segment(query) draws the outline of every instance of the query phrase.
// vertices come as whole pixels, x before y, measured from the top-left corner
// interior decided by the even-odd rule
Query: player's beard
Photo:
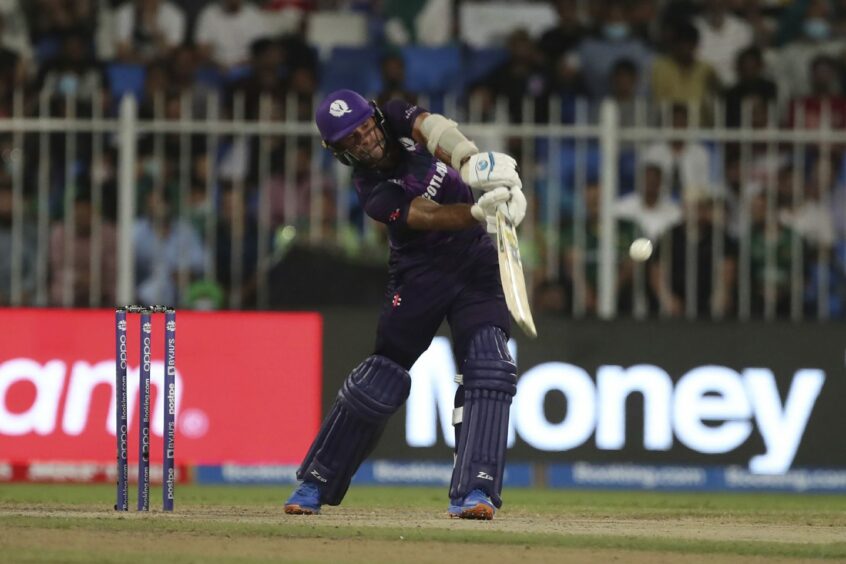
[[[373,132],[378,138],[369,148],[358,146],[352,154],[361,165],[369,167],[378,168],[389,161],[389,151],[386,136],[382,130],[378,128]]]

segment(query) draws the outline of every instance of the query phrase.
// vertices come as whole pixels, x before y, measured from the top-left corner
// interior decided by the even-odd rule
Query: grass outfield
[[[221,562],[446,562],[460,560],[502,562],[637,562],[748,562],[835,559],[846,561],[846,496],[621,492],[586,492],[509,488],[505,493],[506,505],[493,522],[452,521],[446,517],[444,488],[353,488],[342,507],[328,507],[322,516],[285,516],[280,509],[289,488],[186,486],[178,487],[175,513],[118,514],[111,509],[115,489],[110,486],[74,485],[1,485],[0,490],[0,562]],[[160,507],[160,489],[154,488],[151,500]]]

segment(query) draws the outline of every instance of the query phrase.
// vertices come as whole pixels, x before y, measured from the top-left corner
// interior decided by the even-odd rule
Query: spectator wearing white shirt
[[[738,53],[751,44],[753,40],[753,32],[751,26],[743,20],[727,12],[727,0],[707,0],[703,15],[697,18],[694,23],[700,34],[698,57],[714,69],[723,87],[730,87],[736,83],[735,62]]]
[[[679,199],[683,197],[685,193],[693,189],[699,190],[703,189],[713,191],[713,186],[710,179],[710,173],[711,167],[710,156],[705,146],[700,143],[683,140],[659,141],[649,146],[645,151],[644,158],[646,162],[654,163],[661,167],[664,185],[673,198]],[[682,104],[674,104],[671,110],[672,128],[677,129],[686,129],[688,125],[688,114],[687,107]]]
[[[647,161],[644,165],[642,191],[635,191],[620,197],[615,204],[614,212],[617,218],[630,221],[638,227],[642,235],[652,241],[656,241],[666,232],[681,221],[682,217],[681,206],[670,198],[663,190],[662,169],[661,164]]]
[[[114,23],[117,56],[120,60],[145,64],[154,59],[167,56],[172,49],[185,41],[185,17],[181,9],[171,2],[160,0],[135,0],[121,6],[115,14]]]
[[[242,0],[220,0],[204,8],[198,19],[195,40],[204,59],[210,60],[219,66],[228,69],[248,62],[251,44],[258,39],[270,35],[266,16],[257,7]]]

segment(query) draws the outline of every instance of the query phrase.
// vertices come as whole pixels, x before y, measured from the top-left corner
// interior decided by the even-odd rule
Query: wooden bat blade
[[[497,211],[496,217],[497,223],[497,247],[501,280],[507,306],[515,321],[529,338],[537,338],[537,333],[528,301],[524,274],[520,257],[518,241],[514,225],[501,211]]]

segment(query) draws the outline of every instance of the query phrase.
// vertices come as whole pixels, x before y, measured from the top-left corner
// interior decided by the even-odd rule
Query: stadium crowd
[[[208,118],[212,100],[220,100],[220,116],[257,120],[310,121],[315,95],[342,86],[358,88],[381,103],[394,96],[424,102],[441,112],[445,94],[457,96],[461,109],[455,119],[489,122],[499,118],[496,100],[505,99],[507,121],[545,123],[560,115],[562,123],[597,119],[598,102],[607,98],[618,103],[623,128],[642,123],[677,128],[692,126],[758,129],[772,127],[844,130],[846,119],[846,0],[572,0],[490,3],[455,0],[26,0],[0,0],[0,119],[20,115],[77,116],[116,115],[121,95],[136,94],[142,119]],[[842,144],[727,143],[721,147],[688,139],[623,146],[620,163],[618,304],[621,314],[633,311],[636,268],[626,255],[629,241],[642,234],[659,246],[646,271],[647,310],[656,315],[737,316],[739,271],[749,268],[752,315],[789,316],[799,269],[801,310],[811,316],[846,318],[846,161]],[[258,183],[270,183],[273,228],[308,218],[309,186],[321,182],[326,232],[337,227],[333,176],[313,178],[310,138],[296,139],[296,159],[284,159],[285,139],[271,142],[270,178],[260,178],[257,151],[226,138],[214,155],[205,136],[191,136],[187,174],[178,156],[184,149],[179,135],[165,135],[160,150],[151,134],[139,140],[137,250],[138,300],[224,308],[235,283],[243,306],[255,305]],[[50,305],[113,304],[117,148],[107,140],[98,163],[92,159],[93,135],[76,135],[75,158],[68,157],[65,134],[53,134],[49,143]],[[591,315],[596,312],[599,233],[599,149],[592,143],[585,152],[584,186],[577,186],[575,169],[564,171],[559,273],[549,276],[542,229],[526,244],[538,310]],[[35,133],[23,139],[24,254],[24,303],[34,303],[37,193],[44,171],[34,165],[45,148]],[[0,304],[10,301],[13,181],[19,151],[12,133],[0,134]],[[509,21],[495,11],[516,9],[553,17],[478,33],[484,22],[461,17],[473,4],[488,9],[486,22]],[[105,223],[97,232],[102,248],[100,296],[91,296],[91,218],[102,210]],[[365,256],[358,233],[328,238],[360,256]],[[689,251],[694,253],[698,283],[693,295],[684,290]],[[292,177],[299,195],[296,211],[286,210],[281,194]],[[239,241],[244,262],[236,282],[232,277],[233,240]],[[204,252],[210,243],[215,251],[215,280],[205,278]],[[506,138],[506,149],[521,160],[524,144]],[[93,185],[104,187],[102,204],[92,201]],[[564,142],[562,161],[574,160],[574,148]],[[205,189],[215,186],[214,209],[209,211]],[[353,210],[350,224],[361,226],[361,210]],[[177,280],[187,270],[191,292]],[[215,217],[213,233],[205,228],[208,213]],[[687,223],[700,226],[693,242]],[[69,260],[67,239],[76,240]],[[72,207],[74,222],[64,221]]]

